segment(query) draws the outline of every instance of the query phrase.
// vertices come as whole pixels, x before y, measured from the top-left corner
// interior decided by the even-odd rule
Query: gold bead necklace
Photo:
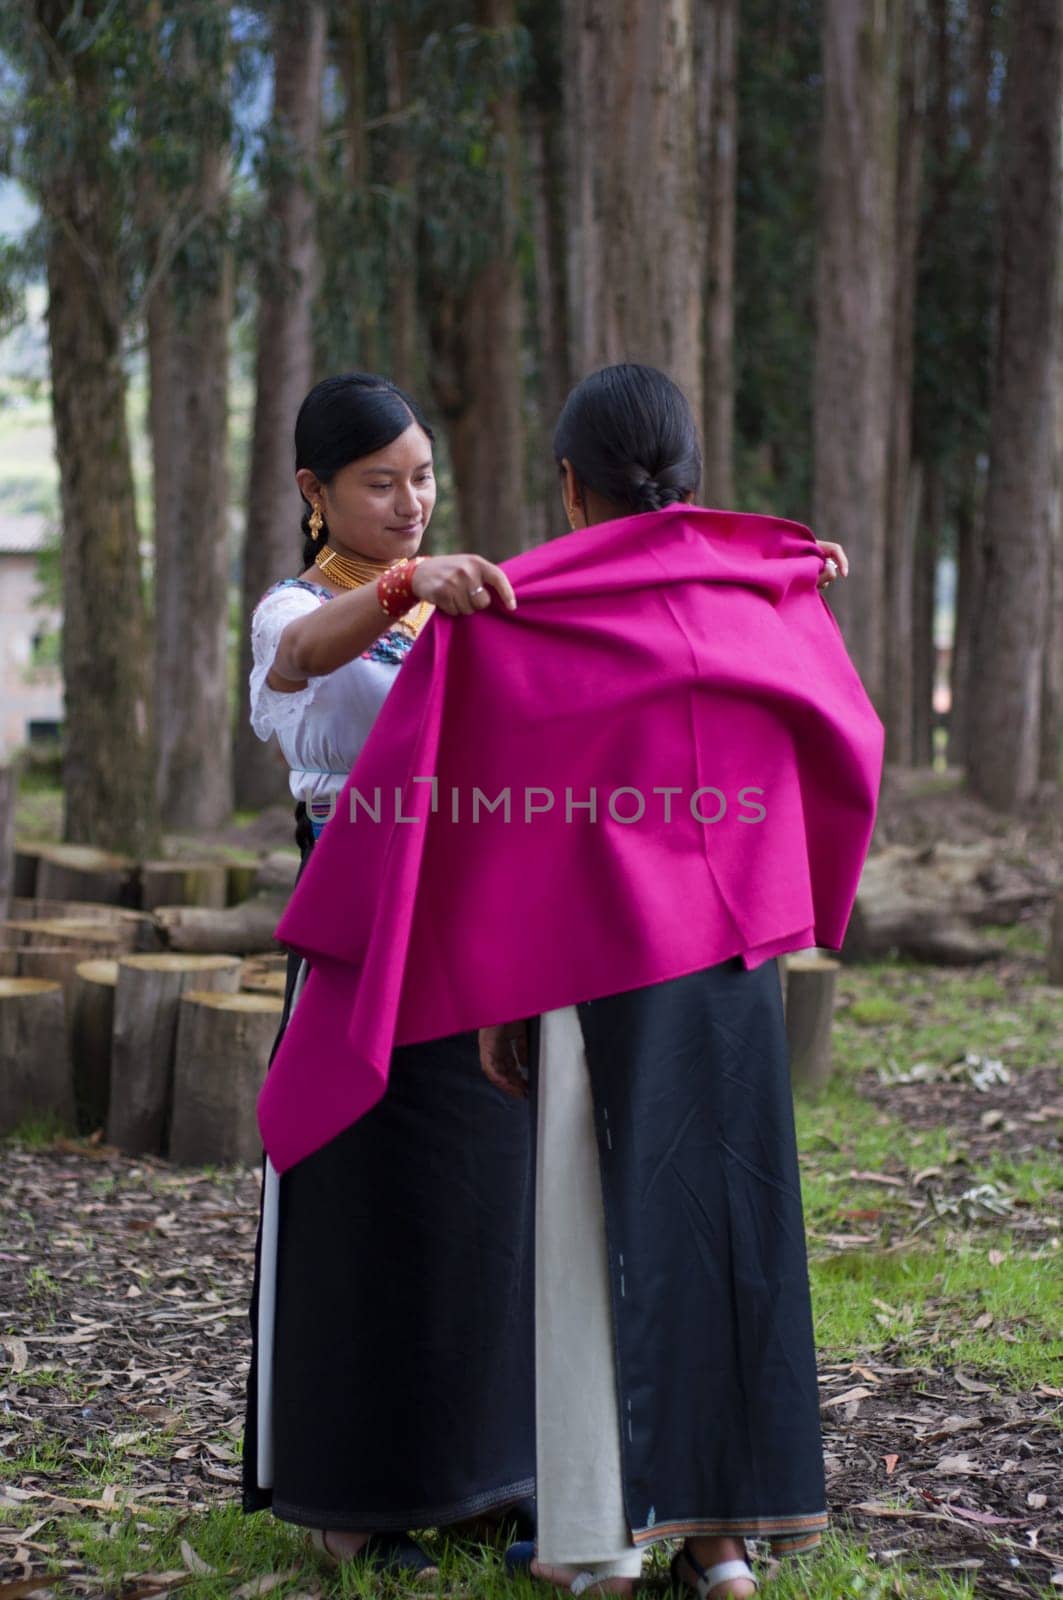
[[[377,582],[380,577],[396,565],[397,561],[347,556],[325,543],[315,556],[315,565],[342,588],[353,589]],[[416,637],[426,621],[432,609],[428,602],[421,601],[415,612],[392,622],[389,626],[403,629]]]

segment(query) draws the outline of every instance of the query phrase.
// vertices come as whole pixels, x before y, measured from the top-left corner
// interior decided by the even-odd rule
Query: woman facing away
[[[672,1578],[707,1600],[752,1596],[756,1588],[744,1540],[766,1537],[780,1553],[816,1545],[826,1522],[817,1381],[785,1024],[776,958],[747,970],[738,956],[680,978],[550,1011],[538,1018],[481,1030],[481,1057],[489,1080],[516,1098],[531,1094],[537,1130],[535,1225],[538,1543],[511,1549],[509,1563],[562,1588],[630,1593],[649,1542],[682,1536]],[[654,369],[626,364],[592,374],[569,395],[554,437],[571,528],[582,529],[694,499],[702,466],[693,417],[678,387]],[[543,883],[561,918],[571,905],[567,885]],[[637,850],[636,828],[624,844]]]
[[[315,1547],[329,1559],[369,1559],[378,1570],[431,1579],[436,1571],[407,1530],[442,1526],[512,1505],[534,1490],[530,1157],[526,1115],[499,1097],[480,1072],[474,1031],[394,1051],[389,1094],[381,1106],[282,1177],[266,1158],[250,1317],[253,1337],[243,1461],[243,1507],[312,1528]],[[504,572],[476,554],[417,558],[436,500],[432,433],[415,402],[383,378],[354,373],[317,384],[301,406],[295,429],[296,479],[304,500],[304,571],[268,590],[253,614],[252,724],[261,739],[275,735],[289,766],[304,864],[412,646],[435,606],[453,616],[471,615],[490,604],[489,587],[511,608],[516,602]],[[302,987],[307,965],[292,957],[279,1045]]]

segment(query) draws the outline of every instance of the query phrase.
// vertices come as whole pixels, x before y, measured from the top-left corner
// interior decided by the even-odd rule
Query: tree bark
[[[201,1165],[255,1164],[261,1160],[262,1149],[256,1114],[257,1098],[283,1008],[282,998],[264,994],[218,994],[189,992],[180,1003],[175,1062],[173,1118],[168,1153],[172,1162]]]
[[[14,891],[15,864],[14,855],[14,822],[18,791],[18,765],[13,762],[0,762],[0,918],[8,915],[10,899]]]
[[[817,320],[814,391],[814,522],[818,537],[844,543],[852,559],[852,574],[829,598],[867,692],[883,718],[886,710],[886,533],[892,348],[890,330],[894,283],[893,242],[896,166],[896,111],[894,87],[895,0],[826,0],[823,23],[824,104],[820,158],[820,210],[816,286]]]
[[[315,166],[320,137],[320,103],[325,41],[325,10],[318,0],[303,4],[286,0],[280,5],[273,46],[275,80],[272,123],[279,150],[270,173],[265,203],[276,250],[260,265],[255,404],[243,573],[239,711],[235,740],[235,785],[237,806],[248,809],[286,801],[286,771],[274,759],[272,745],[260,742],[250,729],[248,680],[251,668],[250,615],[264,591],[274,582],[301,569],[300,546],[301,500],[294,482],[293,430],[297,411],[313,380],[312,312],[317,270],[314,199],[308,176]]]
[[[409,64],[411,45],[406,18],[401,7],[393,5],[388,13],[385,67],[387,112],[392,121],[390,136],[389,182],[392,193],[391,241],[394,261],[399,265],[389,285],[388,319],[389,323],[390,373],[394,382],[409,392],[415,392],[419,381],[416,198],[416,153],[404,118],[410,105]]]
[[[470,282],[454,290],[436,283],[428,310],[433,395],[446,423],[457,504],[457,545],[497,561],[525,549],[525,467],[522,380],[523,294],[517,250],[519,211],[520,149],[518,99],[513,86],[499,88],[492,107],[494,145],[501,195],[496,233],[486,258]],[[480,28],[511,32],[516,26],[516,0],[477,0],[476,19]]]
[[[1047,626],[1045,596],[1051,575],[1050,535],[1056,451],[1053,393],[1060,325],[1061,178],[1059,129],[1063,105],[1063,17],[1057,0],[1028,0],[1016,9],[1006,91],[1000,202],[1002,253],[999,275],[995,360],[990,426],[990,459],[984,536],[985,582],[975,626],[971,666],[968,773],[972,791],[999,811],[1018,811],[1036,792],[1040,775]]]
[[[926,35],[923,0],[904,0],[902,10],[895,218],[895,265],[893,289],[890,416],[885,563],[886,592],[885,693],[886,760],[908,766],[914,761],[914,580],[916,540],[920,516],[921,477],[912,471],[912,388],[914,359],[916,270],[926,98]]]
[[[56,1118],[65,1125],[73,1127],[74,1109],[72,1074],[65,1027],[63,990],[58,983],[32,978],[0,978],[0,1134],[10,1133],[28,1118]]]
[[[46,262],[52,402],[62,515],[64,738],[64,839],[137,852],[150,847],[158,834],[150,740],[148,662],[131,462],[125,410],[126,382],[122,356],[124,298],[120,258],[118,199],[113,189],[109,122],[100,65],[91,47],[70,55],[62,31],[70,7],[61,0],[36,0],[34,15],[46,40],[41,53],[50,86],[76,118],[77,132],[43,170],[39,193],[47,224]],[[86,20],[107,8],[88,0],[83,9]]]
[[[107,1128],[108,1142],[132,1153],[161,1153],[171,1109],[173,1060],[180,998],[183,991],[212,989],[235,993],[239,982],[240,962],[234,957],[219,955],[190,956],[167,954],[124,957],[119,963],[115,997],[110,1099]]]
[[[601,365],[627,360],[645,361],[666,371],[682,388],[701,423],[703,232],[696,164],[696,118],[693,68],[694,0],[662,0],[652,7],[630,0],[563,0],[564,115],[567,134],[569,293],[572,372],[576,380]]]
[[[699,502],[716,507],[730,507],[734,500],[733,448],[734,444],[734,275],[737,144],[737,64],[738,0],[695,0],[695,52],[699,170],[702,178],[702,223],[705,233],[703,419],[703,481]]]
[[[228,688],[228,332],[232,311],[232,273],[225,236],[228,182],[227,130],[222,116],[201,116],[202,130],[188,138],[199,167],[187,191],[176,197],[157,189],[152,199],[157,212],[176,204],[199,215],[199,222],[150,296],[147,319],[150,380],[150,422],[154,475],[154,552],[155,716],[159,807],[166,828],[194,832],[221,826],[232,810],[232,756]],[[222,94],[223,58],[200,60],[188,33],[168,66],[192,86],[206,72],[214,73],[199,103],[215,107]]]
[[[917,522],[913,568],[912,618],[912,763],[917,766],[931,766],[933,762],[933,696],[936,665],[934,625],[936,574],[941,524],[941,481],[938,473],[916,461],[913,468],[920,478],[920,515]]]

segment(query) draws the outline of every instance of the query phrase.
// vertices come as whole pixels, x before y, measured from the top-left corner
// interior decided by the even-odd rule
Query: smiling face
[[[416,554],[434,509],[436,490],[431,442],[420,425],[413,423],[387,447],[348,463],[325,485],[307,467],[295,474],[301,493],[312,506],[320,506],[327,523],[329,545],[345,554],[377,560],[392,560]]]

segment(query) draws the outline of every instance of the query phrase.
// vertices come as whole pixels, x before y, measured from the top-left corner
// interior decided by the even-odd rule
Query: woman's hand
[[[528,1043],[526,1022],[519,1022],[482,1028],[479,1032],[479,1050],[482,1069],[492,1084],[511,1098],[525,1099],[528,1095],[527,1072]]]
[[[844,577],[848,575],[849,566],[847,558],[843,549],[839,544],[816,540],[819,549],[828,559],[833,560],[840,571],[840,575]],[[839,575],[839,571],[833,571],[826,564],[816,584],[818,589],[824,589]]]
[[[516,597],[507,576],[498,566],[475,554],[458,554],[426,558],[420,562],[413,575],[412,588],[418,599],[427,601],[449,615],[466,615],[488,608],[491,603],[488,586],[496,589],[508,611],[516,608]]]

